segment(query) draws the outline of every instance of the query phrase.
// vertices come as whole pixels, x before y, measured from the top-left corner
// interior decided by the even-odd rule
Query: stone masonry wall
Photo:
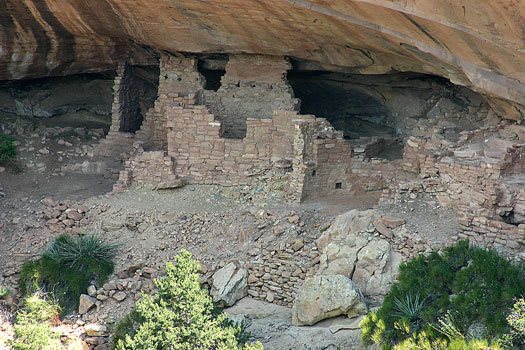
[[[201,98],[204,85],[204,79],[197,69],[197,59],[193,57],[173,56],[162,53],[159,64],[160,70],[158,96],[153,108],[148,111],[145,120],[141,129],[137,134],[138,139],[144,143],[146,148],[156,150],[166,150],[168,144],[167,140],[166,107],[175,103],[181,105],[197,103]]]
[[[292,135],[285,132],[295,121],[305,117],[293,112],[275,111],[272,119],[248,119],[246,137],[242,139],[231,139],[223,138],[223,124],[215,119],[205,106],[197,105],[193,106],[170,106],[167,111],[168,125],[168,154],[177,159],[176,171],[189,182],[228,185],[249,184],[254,182],[258,175],[272,168],[272,155],[277,155],[273,158],[274,162],[283,158],[292,158],[291,150]]]
[[[173,181],[177,179],[175,172],[175,160],[168,155],[166,151],[153,151],[138,154],[138,155],[129,159],[125,164],[125,170],[121,171],[120,174],[118,183],[114,186],[114,190],[118,192],[118,191],[128,187],[131,183],[135,183],[155,185],[162,183]]]
[[[301,193],[301,197],[297,195],[293,197],[300,201],[312,198],[328,196],[339,194],[352,195],[358,195],[370,192],[383,190],[397,175],[397,163],[378,158],[372,159],[365,155],[367,143],[372,144],[377,141],[376,138],[367,138],[362,140],[359,146],[351,145],[344,139],[342,132],[334,130],[327,121],[318,117],[316,123],[304,123],[296,125],[294,170],[290,175],[290,185],[296,193]]]
[[[291,69],[291,64],[283,57],[237,54],[239,55],[230,55],[225,74],[221,80],[221,86],[217,92],[208,90],[204,92],[206,106],[224,126],[224,136],[228,138],[244,138],[247,129],[246,120],[250,118],[256,119],[271,118],[274,110],[295,111],[299,110],[300,103],[299,99],[294,98],[293,90],[286,80],[286,72]]]
[[[467,238],[478,244],[504,250],[509,250],[514,254],[521,254],[525,248],[525,173],[523,169],[523,160],[525,156],[525,146],[521,140],[506,142],[496,137],[502,127],[465,132],[457,143],[452,145],[448,142],[443,143],[438,134],[428,138],[418,138],[410,137],[404,150],[403,171],[419,174],[423,177],[419,184],[414,184],[411,189],[399,187],[384,192],[386,198],[398,199],[402,193],[423,191],[436,197],[442,206],[453,208],[457,214],[462,232],[457,238]],[[467,152],[461,147],[470,142],[474,142],[479,138],[486,149],[469,157],[461,157]],[[495,145],[500,145],[500,157],[489,157],[499,154],[494,151]]]
[[[200,183],[230,185],[255,184],[260,177],[272,172],[278,174],[281,179],[288,177],[287,196],[289,200],[300,201],[307,198],[343,193],[361,194],[365,192],[383,189],[388,182],[383,173],[390,177],[392,165],[384,160],[367,158],[354,146],[350,147],[340,132],[336,132],[327,120],[310,115],[299,115],[296,110],[299,104],[286,80],[286,72],[291,66],[285,58],[250,55],[231,55],[219,92],[204,91],[204,78],[198,71],[196,58],[162,54],[160,60],[160,71],[158,97],[153,108],[148,111],[140,129],[134,134],[119,131],[121,120],[115,118],[113,127],[106,139],[101,141],[98,149],[102,155],[121,155],[123,160],[133,153],[133,144],[138,140],[147,151],[166,151],[175,161],[175,173],[190,183]],[[134,176],[133,166],[139,167],[137,174],[141,174],[147,168],[146,163],[151,162],[152,169],[156,169],[157,157],[142,156],[128,162],[117,187],[127,186],[132,182],[144,182],[140,175]],[[243,138],[231,138],[227,129],[236,123],[239,127],[234,133],[238,137],[243,134]],[[224,122],[211,112],[215,108],[229,117]],[[128,81],[122,78],[115,80],[115,91],[119,92],[123,81]],[[126,66],[122,64],[118,75],[123,77],[126,73]],[[114,110],[121,110],[120,101],[116,96]]]

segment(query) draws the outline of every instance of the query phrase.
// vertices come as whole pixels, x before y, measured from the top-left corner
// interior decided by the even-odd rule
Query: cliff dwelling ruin
[[[65,111],[96,111],[102,134],[108,134],[88,153],[94,160],[68,169],[88,173],[106,173],[107,177],[118,178],[113,191],[121,191],[132,185],[213,184],[225,186],[250,185],[279,189],[279,195],[289,202],[298,203],[326,198],[347,198],[370,194],[387,202],[422,192],[434,194],[443,206],[452,207],[459,215],[464,235],[484,243],[510,245],[519,250],[525,220],[523,192],[523,127],[512,121],[498,118],[487,99],[469,89],[437,76],[407,72],[392,72],[388,74],[356,74],[344,69],[330,71],[313,62],[286,57],[242,54],[198,55],[161,53],[158,65],[138,66],[122,60],[115,72],[10,83],[3,88],[5,99],[15,96],[16,104],[3,110],[20,115],[30,114],[63,124],[58,116]],[[78,94],[77,101],[71,99],[71,90],[94,89],[101,93],[89,99]],[[63,104],[65,96],[69,97],[70,106]],[[53,95],[45,91],[53,85]],[[79,123],[81,116],[71,123]]]
[[[143,293],[155,294],[154,278],[162,275],[163,264],[187,247],[202,262],[200,282],[213,290],[217,271],[227,270],[243,281],[242,295],[280,310],[282,318],[270,326],[272,336],[256,335],[271,345],[283,322],[282,349],[295,348],[291,340],[301,323],[293,308],[304,283],[314,277],[343,275],[357,286],[358,294],[372,308],[380,305],[398,276],[398,264],[466,240],[472,245],[492,249],[513,261],[525,260],[525,5],[518,1],[332,1],[140,0],[6,0],[0,11],[0,137],[16,146],[16,156],[0,160],[0,267],[0,284],[17,287],[22,264],[36,256],[62,232],[76,238],[92,231],[122,245],[111,280],[82,294],[93,304],[67,321],[79,329],[90,323],[113,324],[126,314]],[[331,348],[332,333],[353,331],[352,346],[360,342],[356,325],[337,321],[315,335],[326,349],[353,349],[343,337]],[[107,349],[110,339],[107,334],[91,338],[90,350]],[[2,299],[0,295],[0,328],[2,323]],[[301,349],[312,349],[305,340]]]

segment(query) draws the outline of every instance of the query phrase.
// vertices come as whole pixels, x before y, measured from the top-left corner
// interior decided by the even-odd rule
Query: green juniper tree
[[[115,348],[119,350],[193,350],[197,349],[208,350],[232,350],[240,348],[236,337],[239,329],[229,325],[225,313],[215,313],[211,297],[201,286],[198,280],[198,273],[199,263],[191,258],[191,254],[183,250],[176,258],[175,264],[167,263],[165,268],[166,278],[154,280],[158,290],[156,297],[144,294],[141,301],[137,302],[135,310],[118,326],[115,336]],[[262,344],[245,345],[244,350],[262,350]]]

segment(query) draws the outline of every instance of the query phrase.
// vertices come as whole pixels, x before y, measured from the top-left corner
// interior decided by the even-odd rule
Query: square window
[[[341,182],[337,182],[336,184],[335,182],[335,189],[342,189],[342,184]]]

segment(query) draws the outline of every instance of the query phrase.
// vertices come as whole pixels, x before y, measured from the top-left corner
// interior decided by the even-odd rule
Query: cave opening
[[[103,129],[106,133],[111,124],[112,88],[115,75],[115,70],[98,73],[90,73],[56,77],[51,77],[14,81],[6,81],[0,82],[0,111],[3,120],[25,120],[29,123],[40,124],[46,127],[62,127],[96,129]]]
[[[443,124],[444,116],[464,114],[478,111],[484,102],[483,98],[470,90],[453,84],[443,77],[411,72],[394,72],[386,74],[367,75],[344,72],[321,70],[310,62],[293,60],[293,70],[288,72],[288,80],[293,89],[295,96],[301,100],[300,114],[311,114],[326,119],[338,130],[343,131],[344,137],[353,146],[365,145],[366,149],[366,157],[393,160],[402,158],[403,142],[408,136],[423,136],[429,129]],[[470,118],[458,118],[453,127],[448,127],[447,134],[452,140],[458,137],[459,131],[471,129],[475,124]]]
[[[364,144],[366,157],[393,160],[402,158],[403,145],[401,136],[402,131],[394,116],[394,112],[385,104],[386,100],[384,95],[378,90],[356,75],[343,74],[334,72],[302,71],[295,70],[288,73],[288,79],[294,91],[295,96],[301,100],[300,114],[310,114],[326,119],[338,130],[342,131],[345,139],[355,147]]]
[[[326,119],[337,129],[343,131],[346,139],[358,139],[362,137],[377,136],[392,137],[396,135],[396,124],[392,117],[392,113],[384,103],[383,95],[364,85],[351,83],[342,74],[321,72],[301,72],[293,71],[288,74],[288,79],[293,88],[296,97],[301,98],[301,105],[300,110],[301,114],[312,114]]]
[[[112,124],[112,107],[114,100],[114,83],[116,75],[116,70],[102,72],[79,74],[64,76],[0,82],[0,115],[4,121],[10,120],[19,122],[23,119],[30,123],[47,127],[54,127],[78,129],[97,129],[104,134],[108,132]],[[130,84],[133,93],[129,94],[124,107],[127,111],[120,120],[119,131],[128,132],[134,132],[139,129],[148,110],[152,108],[157,97],[159,74],[159,66],[130,66],[132,78]]]

